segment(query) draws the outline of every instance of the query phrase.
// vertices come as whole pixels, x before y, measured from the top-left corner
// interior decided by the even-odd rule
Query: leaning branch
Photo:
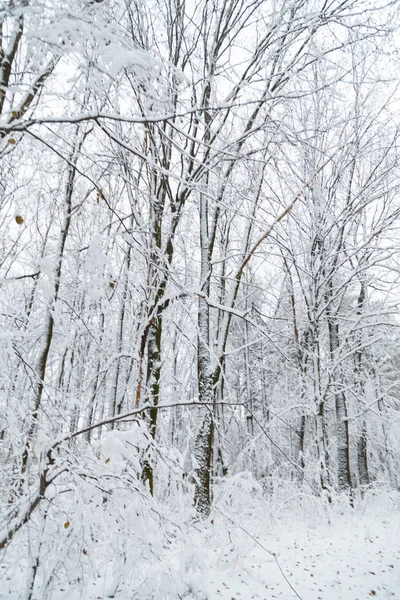
[[[111,417],[68,435],[57,441],[51,446],[51,451],[62,444],[63,442],[71,440],[90,431],[112,423],[123,422],[127,419],[140,414],[149,410],[158,410],[178,407],[193,406],[203,407],[207,405],[215,406],[215,402],[199,402],[193,401],[191,402],[181,402],[162,404],[155,406],[151,404],[147,403],[126,413]],[[237,403],[223,402],[219,402],[220,405],[239,406],[245,406],[244,402]]]

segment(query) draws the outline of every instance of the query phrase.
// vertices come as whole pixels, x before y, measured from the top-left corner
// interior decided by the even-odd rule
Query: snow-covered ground
[[[251,542],[244,540],[243,532],[235,532],[234,527],[230,528],[231,543],[222,548],[214,548],[212,542],[206,552],[210,558],[214,552],[216,562],[215,566],[210,559],[208,572],[204,574],[202,584],[208,600],[227,599],[262,599],[277,598],[292,599],[300,596],[304,600],[363,600],[369,597],[400,599],[400,515],[391,514],[385,518],[369,519],[362,515],[346,516],[338,519],[331,525],[321,524],[311,528],[301,523],[295,523],[274,529],[273,533],[253,529],[255,540]],[[243,543],[248,551],[243,553],[240,548]],[[268,553],[275,552],[276,558]]]
[[[82,553],[74,569],[68,569],[68,558],[64,561],[64,567],[46,585],[42,585],[51,570],[52,554],[44,554],[41,559],[42,575],[38,576],[31,600],[98,600],[112,597],[121,600],[268,600],[275,598],[311,600],[367,600],[371,598],[400,600],[400,496],[394,492],[370,492],[362,499],[356,500],[354,508],[336,498],[333,506],[324,506],[320,500],[311,497],[281,494],[273,500],[264,500],[257,491],[255,498],[249,481],[235,482],[217,498],[211,516],[204,522],[189,520],[177,526],[176,514],[164,527],[161,520],[158,530],[144,518],[142,534],[149,544],[141,549],[134,540],[130,551],[124,552],[124,560],[118,560],[115,550],[118,535],[130,535],[110,531],[108,540]],[[6,553],[0,576],[0,600],[26,600],[29,596],[25,582],[29,578],[25,560],[21,561],[12,553]],[[23,537],[18,550],[23,553]],[[77,569],[82,572],[82,577],[77,578]],[[89,562],[93,568],[90,575]]]
[[[291,599],[300,598],[304,600],[366,600],[374,597],[400,600],[400,508],[398,499],[379,494],[358,503],[355,509],[335,508],[325,517],[315,514],[302,519],[292,510],[282,514],[276,519],[261,514],[239,518],[233,523],[231,519],[219,515],[202,538],[194,552],[203,553],[203,562],[208,565],[196,589],[204,595],[192,595],[209,600]],[[268,528],[262,524],[267,521],[271,524]],[[212,528],[219,529],[219,534]]]

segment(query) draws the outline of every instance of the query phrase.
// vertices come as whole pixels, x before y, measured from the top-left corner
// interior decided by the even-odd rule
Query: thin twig
[[[248,531],[245,528],[234,521],[229,517],[226,516],[218,507],[214,506],[214,509],[220,513],[224,518],[241,530],[247,535],[259,546],[266,552],[273,557],[276,563],[281,574],[289,586],[295,594],[300,600],[303,600],[297,591],[293,586],[288,578],[284,572],[281,566],[275,553],[269,550],[262,544]]]

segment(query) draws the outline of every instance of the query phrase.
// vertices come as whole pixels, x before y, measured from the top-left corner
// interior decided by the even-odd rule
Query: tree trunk
[[[213,419],[213,383],[210,348],[210,310],[207,302],[200,297],[198,307],[198,354],[197,358],[198,392],[200,402],[204,402],[206,413],[197,434],[195,442],[194,457],[196,461],[195,470],[196,475],[194,501],[199,516],[205,517],[209,514],[211,505],[211,476],[214,426]],[[209,297],[211,268],[209,252],[208,215],[208,201],[203,193],[200,198],[200,232],[201,266],[200,276],[201,286],[201,292]]]
[[[21,472],[25,473],[28,463],[31,443],[37,427],[39,415],[45,383],[47,365],[53,338],[55,322],[55,308],[57,303],[61,282],[61,273],[65,246],[71,221],[72,205],[72,197],[76,173],[76,165],[78,152],[82,143],[82,139],[74,149],[69,166],[64,199],[64,221],[60,234],[57,261],[54,273],[54,284],[53,297],[46,316],[45,335],[45,340],[38,361],[37,378],[38,382],[35,394],[34,405],[32,413],[30,417],[30,423],[26,439],[25,446],[22,457],[22,465]]]
[[[347,491],[353,487],[351,475],[350,452],[349,422],[348,417],[346,399],[344,392],[334,390],[335,403],[336,423],[337,449],[337,478],[339,491]],[[339,326],[330,308],[327,312],[332,375],[335,387],[341,384],[340,378],[336,378],[337,369],[334,362],[338,360],[339,340]],[[330,283],[328,303],[332,296],[332,282]]]

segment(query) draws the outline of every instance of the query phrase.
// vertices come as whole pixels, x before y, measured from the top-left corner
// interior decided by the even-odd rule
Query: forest
[[[1,0],[0,19],[0,600],[118,599],[123,600],[271,600],[361,600],[400,597],[400,5],[398,0],[67,0]]]

